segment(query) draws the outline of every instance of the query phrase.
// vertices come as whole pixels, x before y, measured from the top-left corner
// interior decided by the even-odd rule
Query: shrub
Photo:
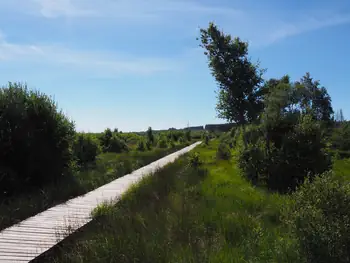
[[[79,165],[85,165],[89,163],[96,161],[96,157],[99,153],[100,152],[98,140],[94,137],[91,135],[82,133],[77,135],[75,140],[74,141],[72,149],[73,149],[73,154],[76,160]]]
[[[103,152],[109,152],[120,153],[124,151],[128,151],[128,147],[126,144],[125,140],[118,135],[120,134],[112,133],[112,132],[108,127],[104,132],[100,138],[101,144],[101,145]]]
[[[269,189],[276,190],[283,192],[293,191],[296,187],[302,183],[307,176],[314,176],[322,173],[331,168],[332,161],[326,150],[326,146],[319,123],[315,121],[308,115],[301,116],[297,123],[286,128],[286,126],[277,126],[272,130],[266,130],[264,135],[262,127],[257,127],[253,129],[247,129],[247,133],[241,132],[239,143],[239,149],[238,162],[246,177],[253,182],[259,182],[267,185]],[[249,146],[244,146],[242,142],[244,137],[247,141]]]
[[[189,129],[188,128],[185,132],[185,138],[187,141],[191,141],[191,130]]]
[[[0,95],[0,196],[4,193],[8,194],[30,188],[42,186],[43,184],[57,180],[66,172],[70,169],[72,159],[71,147],[75,134],[74,123],[69,120],[62,112],[58,110],[55,102],[46,95],[37,91],[29,91],[26,85],[18,83],[9,83],[8,86],[1,88]]]
[[[147,137],[147,140],[153,145],[155,140],[154,139],[153,131],[151,127],[149,127],[146,133]]]
[[[335,127],[331,136],[330,139],[332,149],[335,150],[339,151],[339,157],[342,158],[348,158],[350,149],[350,123],[344,122],[339,125],[339,127]]]
[[[127,145],[126,144],[124,140],[123,140],[118,136],[114,134],[111,139],[110,142],[109,148],[106,150],[109,152],[120,153],[124,151],[128,151],[129,150]]]
[[[164,137],[160,137],[162,138],[159,138],[158,143],[158,148],[167,148],[167,142],[165,138]]]
[[[184,144],[185,142],[184,138],[183,137],[179,137],[178,141],[180,145],[181,144]]]
[[[152,148],[152,142],[148,140],[146,142],[146,146],[147,150],[151,150]]]
[[[254,184],[266,184],[266,178],[268,174],[268,167],[270,161],[264,153],[264,144],[260,141],[255,144],[249,144],[247,148],[240,147],[238,155],[238,164],[239,168],[243,171],[243,173],[249,181],[250,180]]]
[[[173,139],[172,138],[169,142],[169,148],[172,148],[170,149],[175,148],[175,143]]]
[[[138,141],[137,148],[135,148],[139,151],[145,151],[146,149],[146,144],[144,140],[142,139]]]
[[[217,159],[228,160],[231,158],[231,150],[229,146],[225,143],[220,143],[218,147],[216,155],[217,157]]]
[[[293,194],[293,205],[286,215],[286,219],[299,240],[300,246],[306,255],[308,262],[327,263],[333,263],[350,262],[350,186],[349,182],[344,182],[337,178],[331,172],[327,172],[321,176],[316,177],[312,183],[307,179],[298,191]]]
[[[200,154],[197,152],[193,152],[195,153],[191,153],[188,158],[188,162],[189,166],[194,167],[192,168],[197,168],[202,165],[203,162],[202,161],[200,157]]]
[[[209,141],[210,139],[208,134],[207,133],[204,137],[204,141],[205,145],[209,145]]]

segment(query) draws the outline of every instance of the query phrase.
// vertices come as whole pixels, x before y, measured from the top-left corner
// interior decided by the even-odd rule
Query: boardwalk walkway
[[[91,221],[90,213],[94,208],[105,201],[116,200],[133,184],[139,181],[144,176],[154,172],[165,165],[174,161],[181,155],[191,150],[201,142],[198,142],[158,160],[131,173],[113,181],[84,195],[70,200],[63,204],[58,205],[19,223],[0,232],[0,262],[12,263],[17,262],[29,262],[51,248],[68,236],[66,229],[69,225],[71,233]]]

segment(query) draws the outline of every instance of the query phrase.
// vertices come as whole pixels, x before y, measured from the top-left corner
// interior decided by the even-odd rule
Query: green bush
[[[207,133],[204,137],[204,141],[205,145],[209,145],[209,143],[210,139],[208,134]]]
[[[246,148],[240,147],[238,157],[238,164],[239,168],[243,171],[243,173],[247,178],[249,180],[254,184],[265,184],[268,176],[268,169],[270,161],[267,157],[264,152],[265,151],[263,142],[259,141],[254,144],[249,144]]]
[[[100,139],[101,145],[103,152],[109,152],[120,153],[124,151],[128,151],[128,147],[124,139],[120,137],[120,135],[116,133],[113,133],[108,127],[101,136]]]
[[[142,139],[138,141],[137,148],[135,148],[139,151],[145,151],[147,147],[145,141]]]
[[[165,138],[164,137],[160,137],[162,138],[159,138],[157,146],[159,147],[157,148],[167,148],[167,142]]]
[[[184,138],[183,137],[179,137],[178,141],[180,145],[181,144],[184,144],[185,142]]]
[[[269,189],[276,190],[283,192],[293,191],[296,187],[302,183],[307,176],[314,176],[322,173],[330,169],[332,164],[332,160],[326,149],[326,144],[322,135],[322,130],[319,123],[314,121],[308,114],[300,117],[297,123],[286,128],[286,126],[278,126],[271,130],[266,130],[264,134],[262,127],[257,127],[253,129],[247,129],[247,134],[242,132],[240,136],[238,162],[246,177],[253,182],[267,185]],[[247,139],[248,145],[244,147],[243,139]]]
[[[127,145],[126,144],[124,140],[123,140],[118,136],[114,134],[111,139],[109,147],[107,151],[109,152],[120,153],[124,151],[128,151],[129,150]]]
[[[100,153],[99,143],[97,139],[91,135],[82,133],[77,135],[75,140],[74,141],[72,149],[73,149],[73,154],[76,160],[79,165],[86,165],[86,164],[94,162],[96,160],[96,156]]]
[[[308,262],[323,263],[335,263],[350,262],[350,186],[349,182],[344,182],[334,176],[331,172],[328,172],[316,178],[312,183],[308,180],[293,195],[293,204],[286,216],[287,221],[300,242],[300,246],[307,258]]]
[[[339,125],[339,126],[334,128],[331,136],[330,139],[331,146],[333,150],[339,151],[339,157],[342,158],[349,158],[350,146],[350,123],[346,122],[344,122]]]
[[[32,187],[40,187],[46,183],[58,180],[66,172],[70,169],[72,158],[71,147],[75,134],[74,123],[69,120],[62,112],[58,110],[55,102],[46,95],[37,91],[29,91],[26,85],[18,83],[9,83],[8,86],[1,88],[0,95],[0,195],[9,194],[20,191],[27,190]]]
[[[152,142],[148,140],[146,142],[146,146],[147,150],[151,150],[152,148]]]
[[[191,130],[189,129],[188,128],[185,132],[185,138],[187,141],[191,141],[192,137],[191,136]]]
[[[200,154],[197,152],[193,152],[195,153],[191,153],[188,158],[188,162],[189,166],[194,167],[192,168],[197,168],[202,165],[203,162],[202,161],[200,157]]]
[[[175,147],[175,143],[173,139],[172,138],[169,142],[169,146],[168,144],[169,148],[171,148],[171,149]]]
[[[217,159],[228,160],[231,158],[231,150],[228,144],[224,143],[220,143],[218,147],[216,155]]]
[[[155,141],[154,138],[154,136],[153,131],[151,127],[149,127],[146,133],[147,139],[147,141],[151,143],[151,145],[153,145]]]

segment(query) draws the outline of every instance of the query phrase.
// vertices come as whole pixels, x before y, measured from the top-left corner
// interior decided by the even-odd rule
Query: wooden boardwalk
[[[91,221],[90,213],[95,207],[104,202],[114,200],[117,202],[118,198],[133,184],[138,182],[144,176],[152,173],[169,163],[173,162],[181,155],[191,150],[201,142],[198,142],[158,160],[131,173],[113,181],[82,196],[70,200],[63,204],[58,205],[38,214],[0,232],[0,262],[12,263],[17,262],[28,262],[34,259],[57,244],[69,235],[66,227],[70,227],[70,233],[75,231],[90,221]]]

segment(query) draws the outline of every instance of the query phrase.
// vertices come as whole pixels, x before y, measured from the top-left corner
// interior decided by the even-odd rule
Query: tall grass
[[[156,148],[150,151],[142,152],[134,151],[119,154],[113,153],[108,153],[102,154],[97,157],[96,163],[83,168],[82,170],[74,172],[74,174],[66,176],[54,184],[47,185],[40,190],[30,193],[26,193],[21,196],[17,196],[1,200],[0,207],[0,230],[19,222],[29,217],[76,196],[84,194],[94,189],[150,163],[159,159],[188,145],[188,143],[180,145],[176,145],[175,148],[158,149]]]
[[[153,175],[146,178],[137,186],[133,188],[114,206],[103,206],[95,212],[95,219],[80,233],[73,236],[54,250],[40,258],[38,262],[186,262],[303,262],[297,241],[289,233],[288,228],[279,220],[284,206],[288,204],[288,198],[277,194],[271,194],[250,185],[240,174],[234,160],[220,160],[216,158],[217,142],[213,142],[209,145],[200,146],[195,150],[199,153],[202,164],[193,168],[188,162],[188,156],[184,156],[174,163],[167,166]]]

